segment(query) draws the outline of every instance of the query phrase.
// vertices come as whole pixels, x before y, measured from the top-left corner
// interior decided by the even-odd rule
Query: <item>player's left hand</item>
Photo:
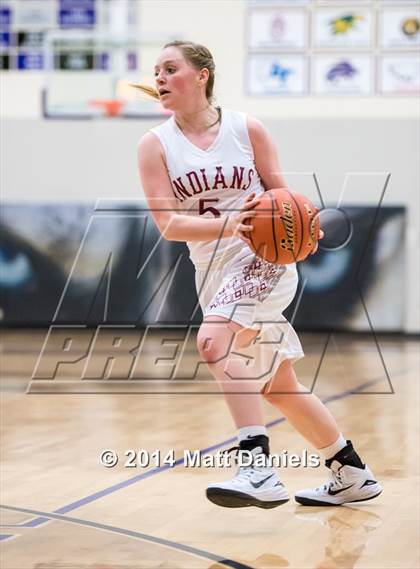
[[[319,235],[319,239],[318,239],[314,248],[312,252],[311,251],[311,255],[315,254],[317,252],[319,243],[319,240],[323,239],[323,238],[325,234],[323,230],[321,229],[320,228]]]

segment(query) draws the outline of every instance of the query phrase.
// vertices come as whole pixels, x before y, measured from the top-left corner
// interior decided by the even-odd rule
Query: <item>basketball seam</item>
[[[278,252],[276,236],[275,225],[275,215],[274,200],[273,196],[269,193],[268,194],[270,197],[271,202],[272,206],[272,228],[273,238],[275,249],[275,259],[274,263],[277,263],[278,257]]]
[[[290,196],[294,203],[297,210],[298,211],[301,223],[301,230],[300,243],[298,251],[294,256],[295,258],[295,262],[297,262],[300,253],[303,245],[303,239],[304,231],[302,214],[301,214],[299,205],[298,204],[291,193],[287,190],[285,190]]]

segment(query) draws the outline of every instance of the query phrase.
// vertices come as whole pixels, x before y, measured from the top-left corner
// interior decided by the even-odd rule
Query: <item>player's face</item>
[[[199,73],[184,57],[180,49],[173,47],[168,47],[163,50],[156,63],[155,68],[156,87],[159,93],[160,99],[162,106],[170,110],[182,110],[188,103],[191,99],[197,97],[197,88]]]

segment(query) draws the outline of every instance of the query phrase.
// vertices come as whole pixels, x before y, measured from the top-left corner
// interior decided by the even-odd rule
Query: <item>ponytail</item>
[[[157,90],[153,87],[147,85],[137,84],[130,84],[130,86],[139,90],[143,93],[152,98],[156,100],[159,100],[159,94]]]

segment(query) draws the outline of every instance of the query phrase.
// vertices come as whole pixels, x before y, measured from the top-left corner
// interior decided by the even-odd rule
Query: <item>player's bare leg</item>
[[[252,463],[240,466],[234,479],[223,483],[210,484],[207,490],[207,497],[215,504],[226,507],[238,507],[255,506],[267,509],[275,507],[288,501],[288,495],[275,470],[268,465],[269,448],[267,432],[264,423],[262,410],[261,383],[252,378],[252,370],[248,370],[248,379],[243,364],[243,359],[231,352],[249,345],[256,334],[255,330],[248,330],[224,318],[215,316],[204,320],[199,332],[197,340],[198,349],[223,392],[234,421],[238,429],[239,446],[234,448],[239,450],[239,459],[245,456],[245,451],[251,453]],[[231,379],[237,377],[242,379]]]
[[[291,362],[286,360],[279,367],[273,378],[263,389],[263,396],[283,414],[295,428],[301,434],[314,446],[321,451],[326,459],[326,466],[331,469],[331,475],[326,484],[313,489],[306,489],[297,493],[295,497],[298,502],[304,505],[339,505],[345,503],[369,500],[380,494],[382,490],[368,466],[363,463],[353,448],[351,441],[346,441],[339,431],[335,420],[327,408],[317,397],[298,382]]]
[[[310,393],[307,388],[299,383],[290,360],[285,360],[281,364],[272,379],[264,387],[262,392],[265,399],[280,410],[297,431],[317,449],[322,449],[334,443],[338,438],[340,433],[334,418],[327,408],[314,393]]]
[[[243,359],[231,352],[250,345],[258,331],[244,328],[237,324],[222,317],[214,316],[204,320],[199,331],[197,341],[199,353],[206,362],[212,374],[218,382],[227,403],[237,429],[251,425],[264,425],[260,382],[252,379],[252,370],[250,370],[248,379],[245,375],[246,371],[243,364]],[[231,377],[243,377],[242,381]],[[229,359],[228,369],[226,366]]]

